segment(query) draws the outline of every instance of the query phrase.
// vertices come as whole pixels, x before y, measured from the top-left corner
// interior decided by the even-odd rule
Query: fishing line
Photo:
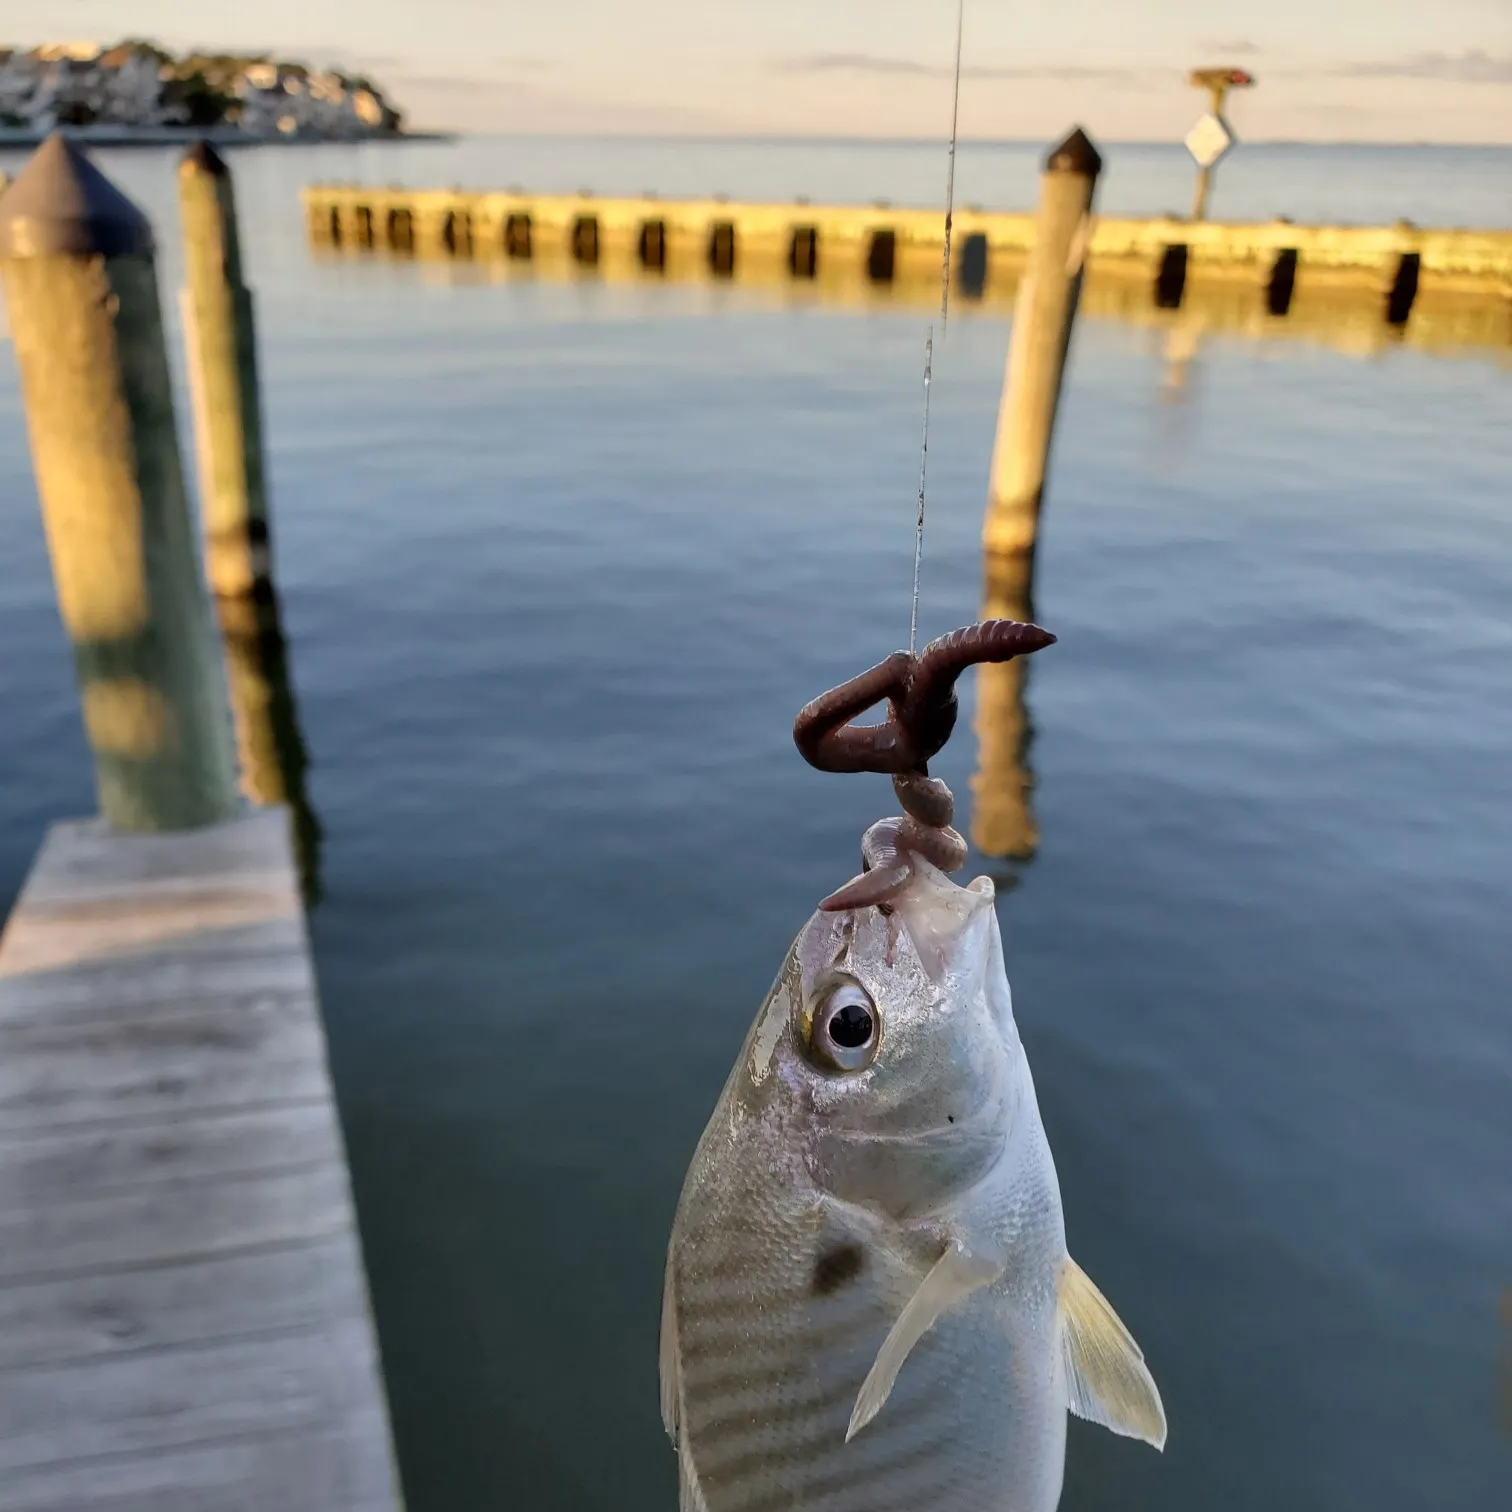
[[[950,281],[955,160],[957,144],[964,13],[964,0],[958,0],[958,8],[951,123],[949,140],[943,246],[940,322],[942,341],[948,326],[948,300]],[[923,380],[924,396],[921,447],[921,457],[912,588],[909,652],[913,653],[916,647],[926,492],[928,442],[934,327],[932,322],[927,333]]]

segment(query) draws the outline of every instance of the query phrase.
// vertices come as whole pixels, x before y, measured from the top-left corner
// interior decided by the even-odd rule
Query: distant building
[[[149,43],[128,41],[107,47],[95,42],[59,42],[31,49],[0,48],[0,127],[44,134],[58,126],[148,129],[155,127],[230,127],[252,138],[288,137],[343,138],[395,134],[402,128],[402,115],[366,80],[351,80],[335,70],[314,71],[301,64],[231,56],[196,54],[177,59]]]

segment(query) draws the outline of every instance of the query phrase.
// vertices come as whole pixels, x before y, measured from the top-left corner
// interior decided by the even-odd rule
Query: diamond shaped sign
[[[1199,167],[1211,168],[1227,153],[1234,144],[1235,139],[1227,125],[1220,116],[1210,112],[1201,117],[1185,139],[1185,145]]]

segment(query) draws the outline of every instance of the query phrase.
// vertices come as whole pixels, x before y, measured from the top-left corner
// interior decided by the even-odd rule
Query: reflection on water
[[[270,581],[255,595],[217,601],[235,723],[242,788],[249,800],[266,805],[288,804],[292,815],[295,850],[306,907],[314,908],[321,896],[320,873],[321,825],[306,793],[306,773],[310,761],[299,723],[290,670],[288,646],[282,631],[276,594]]]
[[[687,1158],[784,949],[816,900],[853,872],[857,836],[886,809],[887,786],[815,774],[791,743],[796,706],[905,637],[918,473],[919,360],[934,287],[916,312],[898,296],[853,287],[858,315],[802,308],[788,291],[627,281],[490,278],[495,269],[310,258],[296,217],[300,176],[358,175],[275,148],[238,157],[265,359],[280,591],[325,840],[313,930],[335,1073],[411,1511],[661,1512],[677,1503],[672,1457],[656,1416],[656,1320],[666,1240]],[[1467,1512],[1506,1506],[1512,1443],[1500,1435],[1498,1313],[1512,1233],[1509,937],[1512,532],[1507,378],[1490,362],[1430,361],[1422,349],[1368,366],[1304,341],[1269,340],[1307,313],[1304,277],[1288,315],[1270,318],[1261,288],[1235,290],[1262,341],[1209,328],[1187,374],[1189,400],[1157,403],[1165,332],[1180,312],[1097,319],[1095,274],[1084,296],[1035,573],[1037,613],[1062,642],[1024,665],[1037,730],[1031,790],[1022,687],[1000,696],[984,749],[963,729],[939,757],[967,827],[1004,795],[1043,832],[1038,854],[1002,907],[1010,979],[1072,1225],[1072,1246],[1144,1346],[1169,1407],[1173,1440],[1163,1457],[1072,1422],[1065,1512]],[[0,888],[18,885],[49,819],[88,811],[91,779],[38,510],[0,507]],[[1007,341],[1006,307],[952,321],[934,401],[922,604],[925,638],[976,616],[982,604],[980,529]],[[14,364],[0,352],[0,497],[32,497]],[[166,286],[175,186],[170,165],[120,154],[110,166],[162,227]],[[1165,416],[1193,422],[1178,456],[1159,457],[1152,429]],[[891,148],[860,163],[895,184]],[[768,176],[791,191],[797,152]],[[484,164],[485,182],[534,173]],[[1385,211],[1434,218],[1385,193]]]
[[[1512,366],[1512,301],[1449,293],[1418,296],[1404,325],[1388,323],[1388,293],[1364,284],[1338,286],[1300,276],[1284,313],[1275,313],[1264,280],[1224,277],[1186,279],[1177,304],[1158,302],[1158,272],[1090,262],[1079,305],[1081,317],[1112,319],[1179,332],[1197,322],[1203,331],[1257,341],[1300,340],[1366,359],[1404,346],[1441,357],[1488,356],[1502,366]],[[528,261],[495,254],[461,256],[433,248],[422,256],[381,248],[339,247],[314,241],[308,248],[317,265],[340,264],[349,269],[410,267],[416,280],[431,286],[469,286],[539,282],[631,286],[676,281],[738,286],[799,308],[821,306],[855,310],[927,309],[939,302],[939,268],[900,262],[891,281],[873,281],[840,264],[820,262],[815,278],[794,279],[783,259],[749,258],[736,264],[730,275],[716,278],[697,260],[648,271],[634,256],[605,256],[589,266],[559,251],[538,251]],[[990,314],[1011,313],[1023,265],[1003,259],[985,285],[963,288],[959,309]]]
[[[1165,331],[1164,352],[1166,365],[1161,384],[1161,401],[1168,404],[1180,404],[1188,398],[1189,373],[1193,362],[1199,351],[1207,321],[1199,310],[1173,322]]]
[[[985,856],[1018,862],[1030,861],[1037,851],[1039,836],[1031,799],[1035,779],[1027,758],[1034,731],[1027,710],[1026,691],[1033,657],[976,668],[978,767],[972,778],[971,840]],[[981,618],[1034,621],[1033,576],[1034,552],[986,555]]]

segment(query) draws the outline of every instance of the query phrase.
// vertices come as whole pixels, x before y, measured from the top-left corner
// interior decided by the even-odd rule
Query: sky
[[[933,138],[948,128],[957,0],[260,0],[253,5],[215,0],[3,0],[0,43],[150,37],[173,49],[262,50],[366,72],[406,111],[411,126],[482,131],[609,132]],[[1202,109],[1202,98],[1184,82],[1190,67],[1233,63],[1257,76],[1256,88],[1230,96],[1229,120],[1245,140],[1512,142],[1512,0],[970,0],[966,0],[960,126],[962,137],[1044,139],[1079,121],[1100,140],[1180,140]]]

